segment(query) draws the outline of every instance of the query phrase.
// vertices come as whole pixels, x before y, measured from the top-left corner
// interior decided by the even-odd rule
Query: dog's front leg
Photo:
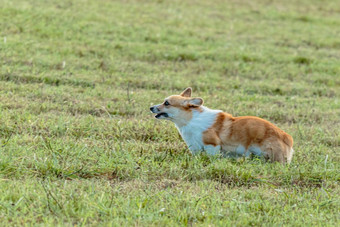
[[[209,155],[216,155],[220,153],[221,147],[220,145],[216,146],[210,145],[205,145],[204,147],[204,151]]]

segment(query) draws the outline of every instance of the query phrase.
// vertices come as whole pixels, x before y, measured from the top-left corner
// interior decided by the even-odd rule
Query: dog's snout
[[[161,111],[160,110],[157,105],[150,107],[150,111],[153,113],[157,113]]]
[[[159,111],[159,110],[156,106],[152,106],[151,108],[150,106],[150,111],[153,112]]]

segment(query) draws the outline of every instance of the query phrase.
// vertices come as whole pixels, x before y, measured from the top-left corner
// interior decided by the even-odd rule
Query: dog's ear
[[[192,90],[191,87],[189,87],[185,89],[180,95],[180,96],[187,97],[191,97]]]
[[[188,106],[191,107],[198,107],[202,105],[204,101],[203,100],[202,98],[193,98],[188,101]]]

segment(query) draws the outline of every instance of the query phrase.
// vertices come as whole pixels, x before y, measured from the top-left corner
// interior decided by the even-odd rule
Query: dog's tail
[[[294,149],[292,148],[288,148],[287,155],[287,163],[290,164],[294,153]]]
[[[293,139],[289,134],[285,133],[284,134],[282,139],[283,141],[287,146],[286,150],[287,149],[286,153],[287,163],[289,164],[291,161],[293,156],[294,150],[292,147],[293,147]]]
[[[289,134],[285,133],[283,135],[282,141],[283,139],[283,142],[291,148],[293,147],[293,139]]]

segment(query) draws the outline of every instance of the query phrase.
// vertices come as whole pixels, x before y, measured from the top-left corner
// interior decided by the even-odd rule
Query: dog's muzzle
[[[150,106],[150,110],[152,113],[156,113],[155,118],[159,118],[162,117],[166,118],[170,116],[166,113],[162,112],[160,112],[160,110],[155,106],[151,107]]]

